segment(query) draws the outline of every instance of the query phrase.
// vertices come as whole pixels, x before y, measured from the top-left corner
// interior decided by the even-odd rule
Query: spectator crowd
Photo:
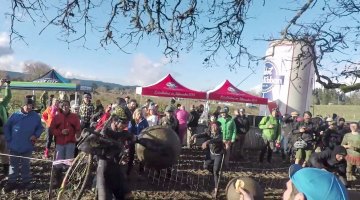
[[[112,195],[118,199],[131,198],[131,192],[128,188],[126,182],[132,178],[135,156],[135,143],[139,142],[143,130],[149,127],[158,126],[168,127],[176,133],[183,148],[192,148],[195,144],[205,150],[204,168],[209,170],[214,176],[214,189],[213,193],[217,193],[220,170],[225,170],[231,166],[231,159],[247,160],[248,155],[244,148],[245,143],[253,123],[248,117],[244,108],[236,108],[231,112],[229,106],[218,107],[210,115],[202,104],[189,106],[188,110],[185,105],[177,104],[175,99],[171,99],[169,103],[161,113],[159,109],[159,105],[148,98],[143,106],[139,106],[137,101],[128,96],[116,98],[111,104],[103,106],[100,100],[92,101],[92,95],[88,93],[83,94],[80,106],[71,103],[68,98],[51,96],[44,92],[40,102],[44,110],[40,115],[34,111],[35,102],[32,96],[25,96],[22,107],[17,111],[8,116],[7,106],[12,98],[9,83],[2,81],[0,86],[4,86],[4,94],[0,104],[0,153],[12,156],[1,156],[2,174],[7,177],[7,183],[4,188],[5,193],[19,188],[31,190],[33,186],[31,173],[30,158],[34,150],[34,144],[44,131],[46,135],[46,142],[43,155],[44,159],[65,160],[74,158],[79,152],[77,145],[82,136],[82,130],[88,130],[103,133],[110,138],[121,141],[128,153],[127,166],[124,173],[110,160],[99,157],[98,162],[97,178],[105,189],[99,193],[99,199],[112,199]],[[258,161],[264,165],[272,165],[274,152],[279,152],[284,162],[291,164],[289,177],[290,177],[284,197],[294,195],[294,190],[308,199],[320,199],[319,194],[304,183],[311,183],[316,174],[317,186],[323,185],[319,190],[325,190],[334,187],[332,196],[338,199],[348,199],[345,188],[350,187],[360,169],[360,136],[357,122],[349,122],[335,114],[331,117],[324,118],[320,116],[313,117],[311,112],[307,111],[301,115],[295,111],[288,114],[281,114],[278,109],[272,109],[270,115],[262,117],[257,127],[261,130],[261,149],[258,156]],[[55,180],[52,184],[54,188],[59,187],[64,173],[68,166],[62,164],[55,167]],[[145,163],[139,162],[136,179],[142,180]],[[335,180],[340,186],[329,186],[324,183]],[[206,129],[200,129],[200,121],[204,122]],[[251,196],[240,189],[241,193]],[[120,179],[122,184],[116,184]],[[113,176],[122,178],[114,179]],[[319,171],[314,168],[323,169]]]

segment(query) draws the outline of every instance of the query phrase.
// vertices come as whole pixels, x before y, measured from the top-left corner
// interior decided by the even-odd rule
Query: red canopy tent
[[[189,89],[179,83],[169,74],[155,84],[144,87],[137,87],[136,89],[136,93],[142,95],[152,96],[173,97],[185,98],[196,99],[206,99],[206,92],[197,91]]]
[[[240,102],[258,104],[266,104],[268,103],[268,99],[255,96],[247,93],[237,88],[227,80],[225,80],[225,81],[214,89],[207,92],[207,98],[210,100],[228,101],[231,102]]]

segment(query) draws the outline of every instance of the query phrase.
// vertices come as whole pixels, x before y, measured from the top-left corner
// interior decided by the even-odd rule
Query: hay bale
[[[142,135],[143,133],[142,140],[147,140],[146,143],[154,147],[158,147],[162,151],[155,151],[150,148],[147,148],[140,144],[136,144],[136,153],[139,160],[144,162],[147,167],[158,169],[164,169],[172,166],[172,165],[177,163],[181,150],[181,146],[179,138],[176,133],[176,132],[171,129],[167,127],[161,126],[153,126],[143,130],[141,133]]]
[[[236,192],[236,188],[235,186],[237,181],[240,180],[242,184],[240,184],[245,191],[254,195],[254,200],[263,200],[264,198],[264,191],[262,187],[253,179],[249,177],[236,177],[232,179],[228,182],[228,183],[225,191],[227,200],[239,200],[241,194]]]

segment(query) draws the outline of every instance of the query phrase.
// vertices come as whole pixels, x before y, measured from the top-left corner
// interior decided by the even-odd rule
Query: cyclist
[[[107,145],[106,149],[101,152],[96,154],[98,156],[97,179],[98,200],[109,200],[113,199],[113,195],[117,200],[123,199],[131,198],[131,192],[126,182],[124,173],[120,164],[119,163],[123,155],[123,146],[117,149]],[[128,125],[128,120],[126,116],[124,111],[120,107],[116,107],[116,108],[112,113],[110,120],[110,125],[105,127],[102,132],[105,138],[110,138],[117,141],[121,142],[125,140],[131,140],[135,142],[136,138],[133,134],[129,133],[126,129]],[[107,150],[113,151],[117,151],[117,154],[108,152]]]

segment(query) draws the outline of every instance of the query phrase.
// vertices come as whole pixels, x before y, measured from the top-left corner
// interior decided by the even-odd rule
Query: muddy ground
[[[153,169],[145,169],[145,179],[141,180],[137,177],[135,170],[129,181],[133,191],[134,199],[212,199],[210,193],[214,187],[212,177],[208,171],[202,169],[204,155],[201,149],[183,149],[178,163],[170,171],[162,170],[158,177]],[[261,164],[257,162],[258,155],[258,151],[248,151],[247,158],[243,160],[232,159],[229,168],[223,170],[219,188],[221,188],[217,199],[226,199],[224,190],[228,181],[233,178],[239,176],[250,176],[259,182],[265,191],[265,199],[280,199],[285,187],[285,184],[288,179],[287,170],[289,164],[282,161],[279,154],[274,154],[273,162],[271,165],[267,164]],[[21,191],[8,193],[0,193],[0,200],[21,199],[33,199],[37,200],[49,198],[49,187],[51,167],[51,163],[42,161],[32,161],[32,169],[34,188],[31,192],[25,192]],[[38,141],[34,157],[42,159],[44,141]],[[85,193],[82,199],[86,200],[95,199],[95,194],[89,188]],[[352,183],[352,189],[360,190],[360,177],[357,176],[358,180]],[[57,190],[53,190],[50,199],[56,199]],[[4,186],[5,180],[0,182],[0,187]],[[165,176],[171,172],[171,176]]]

